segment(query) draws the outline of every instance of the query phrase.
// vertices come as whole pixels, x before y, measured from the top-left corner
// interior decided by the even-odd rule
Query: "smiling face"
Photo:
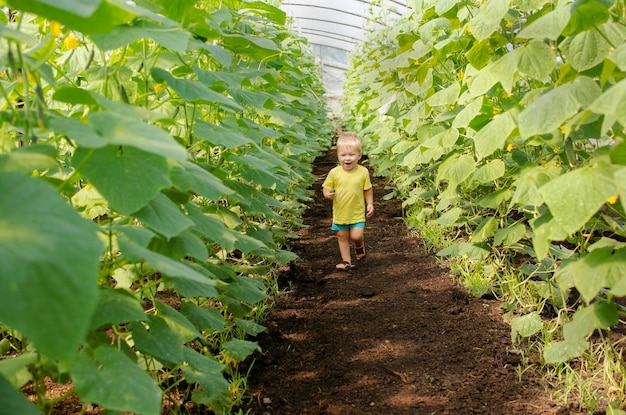
[[[339,163],[345,171],[353,171],[357,168],[358,162],[361,158],[362,154],[358,149],[353,146],[339,146],[337,150],[338,159]]]

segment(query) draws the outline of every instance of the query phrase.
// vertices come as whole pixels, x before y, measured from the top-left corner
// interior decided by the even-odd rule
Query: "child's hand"
[[[374,207],[373,203],[368,203],[366,207],[366,217],[368,217],[368,218],[372,216],[374,212]]]
[[[329,199],[332,200],[336,197],[335,189],[324,189],[324,196]]]

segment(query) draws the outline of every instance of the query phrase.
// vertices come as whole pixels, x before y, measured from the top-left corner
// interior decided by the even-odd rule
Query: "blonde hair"
[[[359,138],[356,133],[350,132],[341,132],[337,140],[336,146],[339,150],[340,147],[345,148],[350,148],[355,150],[360,153],[362,152],[361,147],[361,142]]]

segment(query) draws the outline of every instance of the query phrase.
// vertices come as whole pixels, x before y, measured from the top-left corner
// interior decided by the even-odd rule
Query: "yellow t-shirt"
[[[369,172],[365,167],[358,165],[356,170],[348,172],[338,165],[330,171],[322,186],[330,190],[335,189],[336,196],[333,200],[333,223],[338,224],[352,224],[365,221],[365,208],[364,191],[372,188]]]

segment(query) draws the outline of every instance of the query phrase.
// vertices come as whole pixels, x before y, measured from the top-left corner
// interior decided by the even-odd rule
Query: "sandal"
[[[364,245],[360,247],[355,247],[356,259],[359,260],[365,258],[366,254],[365,249],[365,245]]]
[[[353,265],[348,261],[342,261],[342,262],[336,265],[336,269],[339,270],[344,271],[348,271],[356,267]]]

